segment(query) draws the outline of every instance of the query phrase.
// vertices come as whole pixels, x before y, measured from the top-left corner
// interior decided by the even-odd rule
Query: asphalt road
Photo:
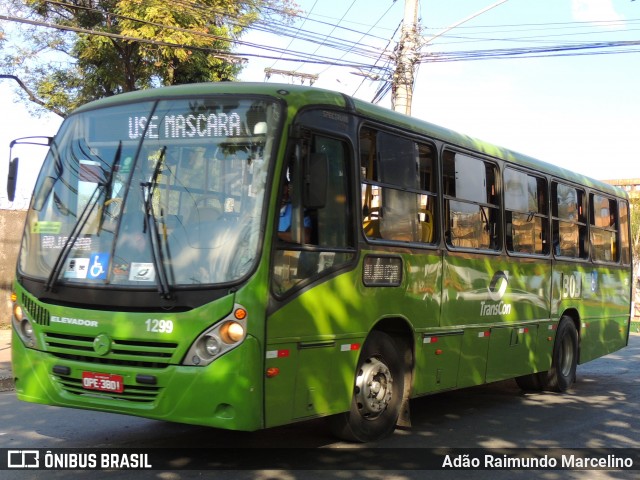
[[[163,451],[163,470],[136,472],[136,478],[178,479],[207,477],[256,480],[334,478],[344,479],[475,478],[603,479],[638,478],[640,443],[640,336],[632,336],[628,348],[578,367],[578,383],[566,394],[539,393],[523,394],[512,380],[425,397],[411,402],[412,428],[395,432],[391,437],[372,445],[353,445],[335,441],[321,419],[257,432],[232,432],[95,412],[66,409],[18,402],[12,392],[0,392],[0,448],[22,449],[93,448],[99,453],[112,448],[124,448],[133,453],[149,448],[179,449]],[[603,449],[635,455],[635,471],[623,469],[597,470],[494,470],[471,469],[467,471],[438,470],[420,471],[433,457],[439,462],[449,453],[453,459],[471,449],[471,456],[488,452],[498,456],[505,452],[511,457],[517,448],[533,449],[537,452],[591,452]],[[11,471],[0,473],[3,478],[85,478],[87,471]],[[130,478],[132,471],[92,472],[91,477]],[[251,463],[251,469],[225,470],[231,467]],[[283,458],[291,460],[282,464],[277,461]]]

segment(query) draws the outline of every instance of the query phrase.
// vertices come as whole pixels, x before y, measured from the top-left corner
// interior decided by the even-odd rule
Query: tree
[[[251,24],[277,17],[285,19],[297,14],[297,5],[289,0],[56,0],[2,0],[4,4],[20,15],[21,27],[10,33],[0,31],[0,42],[9,40],[14,47],[5,54],[0,73],[17,75],[39,98],[42,106],[62,116],[88,101],[129,91],[173,84],[234,80],[242,66],[232,54],[233,44]],[[25,39],[14,38],[20,35]]]

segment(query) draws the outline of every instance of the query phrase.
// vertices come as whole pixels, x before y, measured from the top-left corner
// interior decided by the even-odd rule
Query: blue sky
[[[636,47],[636,53],[421,63],[417,74],[412,107],[412,115],[515,150],[599,179],[640,178],[640,144],[637,140],[640,123],[640,89],[638,85],[640,66],[640,47]],[[564,44],[570,42],[633,41],[640,39],[640,0],[508,0],[502,4],[472,19],[423,47],[421,52],[435,55],[463,51]],[[364,44],[382,53],[403,16],[403,0],[296,0],[309,19],[297,22],[301,34],[313,30],[322,38],[347,40]],[[250,59],[240,78],[247,81],[264,81],[266,67],[320,75],[314,86],[338,90],[370,102],[381,84],[352,73],[356,69],[246,57]],[[5,79],[0,85],[0,148],[5,159],[9,156],[8,144],[14,138],[30,135],[49,135],[55,132],[60,120],[54,115],[32,119],[23,104],[16,103],[15,86]],[[496,0],[420,0],[420,17],[424,38],[430,38],[449,26],[493,4]],[[242,40],[270,46],[330,56],[345,61],[373,62],[352,51],[342,52],[286,36],[251,31]],[[35,152],[31,169],[23,160],[19,190],[30,194],[42,153]],[[291,82],[290,78],[274,74],[269,82]],[[239,45],[238,53],[266,53]],[[7,159],[1,160],[0,178],[6,178]],[[379,104],[390,107],[388,95]],[[0,197],[5,197],[3,180]]]

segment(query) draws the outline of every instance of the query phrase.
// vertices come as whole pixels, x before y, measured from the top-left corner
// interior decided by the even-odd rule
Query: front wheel
[[[340,438],[351,441],[366,442],[378,440],[391,434],[395,428],[401,410],[404,391],[404,374],[402,361],[403,357],[402,350],[393,338],[383,332],[373,331],[363,346],[357,368],[351,407],[348,412],[330,417],[330,425],[333,433]]]

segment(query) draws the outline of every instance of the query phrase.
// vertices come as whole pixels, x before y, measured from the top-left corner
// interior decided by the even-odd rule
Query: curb
[[[0,378],[0,392],[13,391],[14,389],[14,382],[13,378]]]

